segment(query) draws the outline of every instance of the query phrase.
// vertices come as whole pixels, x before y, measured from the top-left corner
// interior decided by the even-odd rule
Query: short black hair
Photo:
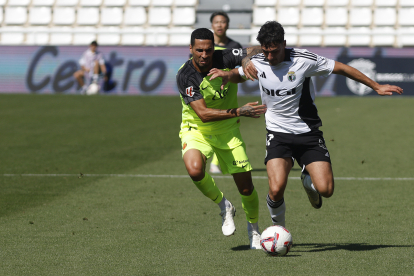
[[[212,24],[214,17],[219,15],[225,17],[227,21],[227,24],[229,24],[230,20],[228,14],[225,12],[223,12],[219,11],[221,12],[216,12],[212,13],[211,18],[210,16],[210,21]]]
[[[284,42],[284,35],[285,33],[283,28],[281,24],[275,21],[267,21],[260,29],[258,35],[256,39],[262,45],[260,46],[270,47],[276,44],[279,44]]]
[[[214,36],[213,32],[206,28],[200,28],[195,30],[194,30],[191,35],[191,46],[194,46],[195,42],[195,39],[210,40],[211,40],[214,45]]]
[[[97,47],[98,45],[97,41],[93,41],[89,44],[92,45],[93,45]]]

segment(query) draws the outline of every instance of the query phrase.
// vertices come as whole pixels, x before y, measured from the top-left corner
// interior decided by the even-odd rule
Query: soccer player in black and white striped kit
[[[267,203],[273,224],[285,226],[285,212],[284,191],[287,184],[288,176],[295,158],[302,169],[302,182],[311,204],[314,208],[319,209],[322,205],[322,197],[331,197],[334,191],[334,180],[329,153],[322,133],[319,129],[322,124],[314,102],[315,92],[311,76],[327,76],[333,73],[342,75],[369,86],[380,95],[392,95],[393,92],[400,94],[404,91],[400,87],[391,85],[381,85],[372,80],[356,69],[336,61],[317,55],[306,50],[286,47],[283,28],[277,21],[269,21],[262,26],[257,37],[261,47],[257,47],[257,54],[250,59],[244,59],[238,73],[242,76],[251,80],[258,79],[261,93],[262,103],[268,107],[265,115],[267,132],[265,161],[269,180],[269,193],[267,197]],[[235,70],[228,74],[233,74]]]

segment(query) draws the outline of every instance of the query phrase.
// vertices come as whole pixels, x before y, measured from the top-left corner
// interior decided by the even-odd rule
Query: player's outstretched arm
[[[256,46],[252,47],[246,48],[247,52],[247,56],[243,58],[242,63],[242,67],[245,74],[246,78],[251,80],[254,81],[254,79],[258,79],[257,75],[257,71],[255,67],[251,61],[251,57],[257,54],[262,53],[262,49],[261,46]]]
[[[207,122],[223,120],[241,116],[256,118],[260,118],[260,115],[266,112],[266,105],[258,105],[258,102],[251,102],[241,107],[226,110],[207,108],[204,98],[199,100],[193,101],[189,104],[204,123]]]
[[[220,77],[222,78],[222,82],[221,89],[223,90],[225,85],[229,82],[236,83],[241,83],[245,81],[240,75],[238,70],[237,68],[233,69],[230,71],[224,71],[216,68],[212,68],[208,74],[209,77],[210,75],[210,80],[214,80],[215,78]]]
[[[380,95],[384,96],[385,95],[392,95],[393,92],[400,94],[403,94],[403,89],[397,86],[385,84],[386,85],[381,85],[376,82],[368,77],[358,70],[350,66],[344,64],[340,62],[335,61],[335,65],[332,73],[342,75],[349,78],[359,82],[371,88],[375,91]]]

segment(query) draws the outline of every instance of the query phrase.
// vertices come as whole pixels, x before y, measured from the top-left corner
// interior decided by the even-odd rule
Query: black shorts
[[[266,150],[265,165],[270,160],[276,158],[289,158],[296,159],[301,168],[313,162],[320,161],[325,161],[331,163],[330,155],[325,144],[325,141],[323,137],[323,132],[319,130],[313,130],[307,133],[301,134],[292,134],[268,131],[266,142]]]

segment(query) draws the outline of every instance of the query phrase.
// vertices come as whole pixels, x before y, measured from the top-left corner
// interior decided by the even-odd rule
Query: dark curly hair
[[[284,42],[284,35],[285,33],[283,28],[281,24],[275,21],[267,21],[260,29],[260,30],[256,39],[261,45],[266,47],[270,47],[276,44],[280,44],[280,43]]]
[[[214,37],[213,32],[206,28],[200,28],[195,30],[194,30],[191,35],[191,46],[194,46],[195,42],[195,39],[211,40],[213,43],[214,45]]]
[[[225,12],[223,12],[219,11],[221,12],[216,12],[212,13],[211,18],[210,16],[210,21],[212,24],[214,17],[215,17],[219,15],[225,17],[227,21],[227,24],[229,24],[230,20],[228,14]]]

